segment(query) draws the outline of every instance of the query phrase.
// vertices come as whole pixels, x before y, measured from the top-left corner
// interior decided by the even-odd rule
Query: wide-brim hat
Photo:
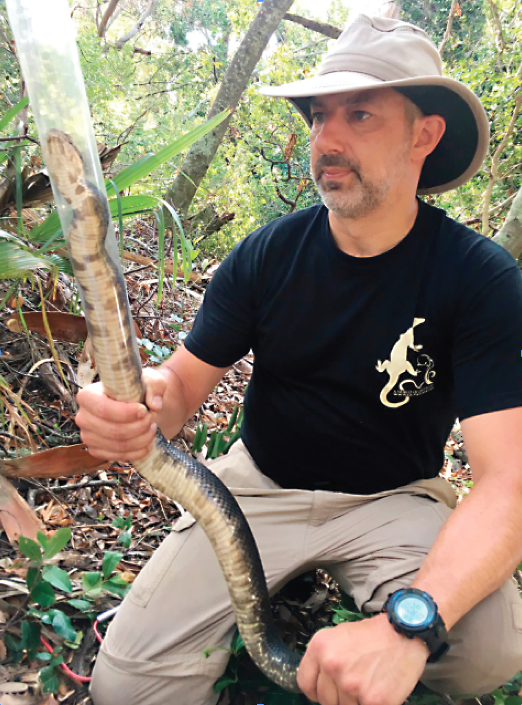
[[[465,84],[442,75],[442,63],[436,46],[422,29],[411,24],[387,18],[360,15],[345,29],[320,65],[314,77],[275,87],[264,86],[259,90],[264,95],[288,98],[311,125],[310,101],[314,97],[324,95],[386,87],[394,88],[416,103],[424,113],[441,115],[446,120],[446,130],[435,150],[425,159],[418,186],[418,194],[442,193],[465,183],[478,171],[488,151],[489,141],[489,123],[484,109],[479,99]]]

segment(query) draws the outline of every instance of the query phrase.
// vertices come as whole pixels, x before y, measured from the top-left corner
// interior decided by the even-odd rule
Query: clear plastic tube
[[[75,38],[76,33],[67,0],[6,0],[9,20],[13,33],[24,79],[27,86],[31,106],[40,138],[44,159],[48,161],[45,138],[50,129],[57,129],[68,134],[82,157],[86,179],[106,197],[105,186],[95,140]],[[72,217],[72,209],[62,196],[50,174],[53,191],[65,237],[69,247],[67,236]],[[109,222],[105,243],[108,254],[121,275],[121,267],[113,225]],[[129,353],[134,359],[139,359],[135,335],[127,341]],[[126,316],[131,321],[130,311],[127,299],[125,305],[115,313],[120,321]],[[103,328],[108,331],[114,329],[115,311],[107,312],[107,324]],[[85,310],[85,299],[81,286],[78,282]]]

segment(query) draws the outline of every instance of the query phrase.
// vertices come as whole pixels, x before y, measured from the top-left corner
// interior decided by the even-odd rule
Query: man
[[[400,705],[420,680],[440,693],[487,693],[522,669],[522,604],[511,576],[522,556],[522,277],[509,253],[416,198],[416,193],[438,193],[466,182],[480,167],[488,146],[488,123],[479,101],[464,85],[443,77],[437,50],[421,29],[393,20],[360,16],[341,36],[313,78],[263,92],[291,99],[311,125],[311,170],[324,203],[275,221],[245,239],[218,269],[187,341],[159,370],[146,373],[147,405],[114,403],[95,384],[79,393],[78,423],[91,453],[102,458],[137,459],[146,454],[158,425],[171,438],[199,407],[230,365],[253,348],[256,363],[246,398],[241,441],[211,466],[235,493],[258,542],[271,592],[311,566],[324,566],[371,618],[319,632],[311,641],[299,669],[298,682],[305,695],[322,705]],[[203,655],[205,649],[228,646],[236,628],[225,582],[201,528],[177,526],[139,576],[110,629],[95,667],[92,690],[95,703],[214,705],[213,684],[226,667],[227,648]],[[439,475],[446,439],[456,416],[460,417],[475,482],[473,491],[454,512],[455,493]]]

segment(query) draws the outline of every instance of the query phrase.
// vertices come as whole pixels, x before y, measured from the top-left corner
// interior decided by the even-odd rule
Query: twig
[[[152,263],[135,269],[129,270],[124,272],[124,276],[127,276],[143,270],[151,268],[153,266],[154,266]]]
[[[493,23],[495,30],[495,36],[496,44],[499,54],[499,55],[502,60],[502,55],[506,48],[506,43],[505,41],[502,27],[498,13],[498,9],[493,1],[494,0],[489,0],[489,4],[490,6],[493,19]]]
[[[117,49],[121,50],[124,44],[135,36],[140,32],[143,25],[147,19],[152,13],[156,4],[157,4],[157,0],[150,0],[149,4],[139,18],[135,26],[125,34],[120,37],[117,41],[115,45]]]
[[[107,24],[111,16],[114,12],[120,0],[110,0],[109,4],[105,12],[98,28],[98,36],[103,37],[107,27]]]
[[[447,43],[451,34],[451,30],[458,0],[452,0],[447,23],[446,29],[442,40],[438,48],[439,54],[442,56]]]
[[[329,24],[312,20],[299,16],[290,13],[286,13],[283,18],[284,19],[298,24],[304,27],[333,39],[338,39],[342,32],[341,30]]]
[[[86,482],[84,481],[69,485],[58,485],[51,488],[46,488],[42,486],[38,491],[41,492],[63,492],[71,490],[81,489],[87,487],[119,487],[119,482],[112,480],[91,480]]]
[[[498,169],[500,158],[514,130],[515,125],[522,106],[522,92],[519,92],[515,99],[515,104],[509,125],[503,138],[496,150],[492,158],[488,184],[484,197],[484,201],[482,219],[482,234],[487,237],[489,229],[489,215],[491,199],[494,185],[499,176],[499,169]]]

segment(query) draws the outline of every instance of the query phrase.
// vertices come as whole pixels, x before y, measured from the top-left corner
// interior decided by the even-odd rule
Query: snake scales
[[[137,470],[155,487],[177,501],[197,519],[212,544],[227,583],[238,628],[248,652],[261,671],[278,685],[291,692],[300,692],[295,679],[300,658],[288,648],[277,635],[271,613],[268,592],[259,553],[249,526],[237,502],[223,483],[203,465],[166,442],[158,431],[152,450],[145,459],[133,462]],[[45,136],[46,159],[49,172],[62,197],[71,206],[73,217],[67,233],[74,273],[83,290],[85,315],[99,375],[107,395],[113,399],[128,402],[143,402],[144,392],[141,380],[141,364],[133,343],[134,329],[128,310],[126,289],[123,276],[106,251],[105,242],[109,220],[108,205],[105,196],[86,178],[83,160],[71,137],[62,131],[51,129]]]

